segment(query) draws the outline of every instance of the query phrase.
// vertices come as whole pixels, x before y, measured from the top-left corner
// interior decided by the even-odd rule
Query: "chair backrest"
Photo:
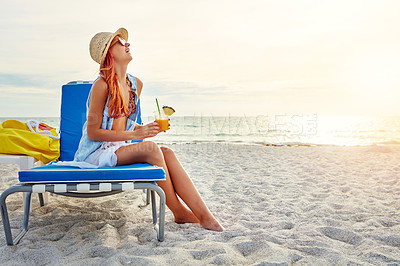
[[[74,159],[74,156],[79,144],[82,134],[82,128],[87,119],[86,114],[86,102],[93,82],[85,81],[72,81],[62,86],[61,111],[60,129],[61,133],[60,144],[60,161],[70,161]],[[139,100],[137,108],[139,107],[137,123],[141,124],[141,117],[140,102]]]

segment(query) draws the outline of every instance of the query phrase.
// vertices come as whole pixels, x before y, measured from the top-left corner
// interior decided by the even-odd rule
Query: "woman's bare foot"
[[[205,221],[200,223],[202,227],[208,230],[210,230],[220,232],[224,231],[224,227],[221,225],[220,224],[216,219],[211,219],[213,220]]]
[[[200,223],[200,222],[196,216],[189,210],[186,209],[178,214],[175,214],[174,212],[175,222],[179,224],[190,223]]]

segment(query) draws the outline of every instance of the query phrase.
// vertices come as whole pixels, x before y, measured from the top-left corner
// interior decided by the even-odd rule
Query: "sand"
[[[212,212],[227,230],[221,233],[208,231],[195,224],[179,225],[173,222],[172,212],[166,211],[165,242],[158,242],[151,224],[151,207],[143,205],[144,194],[140,191],[86,200],[50,195],[48,205],[40,208],[35,194],[33,202],[33,212],[30,219],[30,229],[18,246],[6,247],[4,233],[0,231],[0,265],[40,265],[44,264],[61,265],[146,265],[150,264],[165,265],[238,265],[396,265],[400,264],[400,146],[348,147],[273,147],[218,144],[203,144],[169,145],[176,153]],[[0,191],[15,183],[18,169],[16,165],[0,165]],[[15,195],[8,199],[12,227],[17,228],[22,222],[21,195]]]

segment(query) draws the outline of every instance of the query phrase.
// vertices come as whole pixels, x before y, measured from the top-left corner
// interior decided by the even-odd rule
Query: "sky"
[[[370,115],[400,115],[400,1],[394,0],[281,0],[237,0],[233,1],[211,0],[194,1],[190,0],[137,0],[89,1],[15,0],[2,3],[0,13],[0,117],[35,117],[60,116],[61,86],[73,80],[95,80],[98,74],[98,64],[90,59],[88,46],[91,38],[98,32],[104,31],[113,32],[122,26],[128,30],[133,59],[127,71],[144,82],[142,97],[142,109],[145,116],[156,110],[155,96],[161,104],[175,107],[178,116],[197,115],[244,115],[251,116],[271,114]]]

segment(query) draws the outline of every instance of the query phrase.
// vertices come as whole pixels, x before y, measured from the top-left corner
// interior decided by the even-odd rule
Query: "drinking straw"
[[[156,97],[156,102],[158,110],[160,116],[161,118],[161,114],[158,102],[157,98]]]

